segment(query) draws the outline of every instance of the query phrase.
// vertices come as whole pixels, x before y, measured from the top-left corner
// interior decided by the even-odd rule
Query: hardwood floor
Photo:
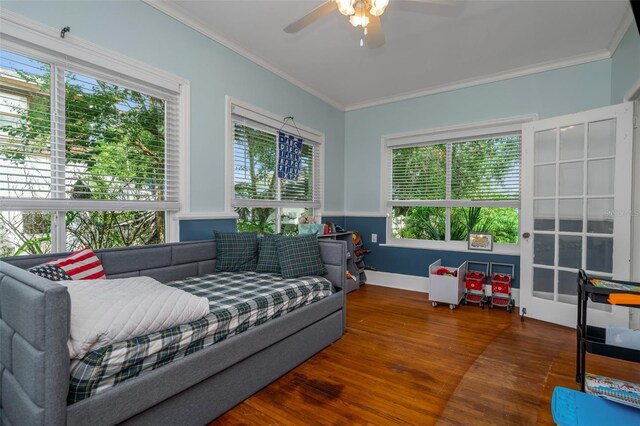
[[[504,309],[482,310],[476,305],[461,306],[452,311],[446,307],[432,308],[426,294],[367,285],[348,295],[347,332],[343,338],[214,421],[211,425],[322,425],[335,424],[490,425],[551,425],[550,398],[555,385],[578,389],[575,379],[575,330],[530,319],[521,322],[516,312],[508,314]],[[640,364],[587,355],[587,370],[640,383]]]

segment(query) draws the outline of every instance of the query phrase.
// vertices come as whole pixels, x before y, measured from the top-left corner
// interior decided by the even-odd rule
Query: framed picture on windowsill
[[[470,233],[468,241],[468,250],[493,251],[493,235],[488,233]]]

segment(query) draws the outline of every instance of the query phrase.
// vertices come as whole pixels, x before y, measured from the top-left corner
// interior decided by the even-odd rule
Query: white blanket
[[[182,290],[167,286],[149,277],[133,277],[120,279],[69,281],[58,281],[68,288],[71,301],[71,324],[68,345],[71,358],[80,359],[87,353],[109,344],[159,331],[196,320],[209,314],[209,304],[207,298],[193,295]]]

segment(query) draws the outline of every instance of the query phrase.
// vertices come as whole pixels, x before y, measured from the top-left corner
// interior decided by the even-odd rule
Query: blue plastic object
[[[635,408],[599,397],[574,390],[561,387],[556,387],[553,392],[551,404],[552,413],[555,423],[561,426],[586,426],[617,425],[636,425],[640,426],[640,409]]]

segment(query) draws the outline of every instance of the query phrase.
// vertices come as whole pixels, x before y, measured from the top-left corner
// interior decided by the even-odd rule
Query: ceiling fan
[[[301,18],[295,21],[284,28],[285,33],[296,33],[320,18],[338,9],[342,15],[349,17],[349,22],[355,27],[362,26],[364,38],[360,40],[360,46],[364,46],[364,39],[368,48],[374,48],[380,47],[385,44],[385,40],[381,25],[380,17],[384,12],[389,3],[389,0],[329,0],[324,3]],[[407,1],[428,3],[433,2],[437,2],[439,0],[403,0]]]

